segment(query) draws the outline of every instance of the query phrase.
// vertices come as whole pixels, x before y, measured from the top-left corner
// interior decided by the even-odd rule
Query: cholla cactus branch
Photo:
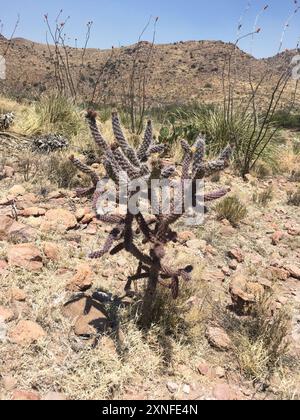
[[[124,135],[120,124],[119,118],[117,113],[113,113],[112,116],[112,121],[113,131],[116,139],[126,157],[130,160],[133,165],[137,167],[140,167],[140,162],[134,150],[129,144]]]

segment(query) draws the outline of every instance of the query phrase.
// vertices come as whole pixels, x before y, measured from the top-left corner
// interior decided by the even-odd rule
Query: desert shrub
[[[259,205],[264,207],[272,201],[274,197],[274,193],[272,185],[271,187],[269,187],[262,192],[260,193],[255,193],[253,196],[253,202]]]
[[[273,120],[276,125],[281,128],[288,129],[296,129],[296,130],[300,129],[300,114],[298,113],[292,112],[288,110],[279,110],[273,115]]]
[[[215,209],[219,220],[227,219],[233,226],[237,226],[247,215],[247,211],[246,207],[240,200],[237,196],[231,196],[226,198],[216,205]]]
[[[295,206],[300,206],[300,188],[297,188],[299,189],[295,192],[289,192],[288,195],[288,205]]]
[[[83,127],[82,119],[77,109],[69,99],[55,92],[48,95],[43,96],[40,101],[35,105],[34,109],[30,109],[24,122],[23,130],[25,134],[33,136],[43,134],[48,134],[50,133],[63,135],[70,139],[73,136],[77,135]]]
[[[58,153],[58,154],[53,155],[44,162],[44,176],[51,184],[56,185],[60,188],[75,188],[79,186],[86,185],[86,179],[83,175],[78,175],[78,172],[74,166],[65,156]]]

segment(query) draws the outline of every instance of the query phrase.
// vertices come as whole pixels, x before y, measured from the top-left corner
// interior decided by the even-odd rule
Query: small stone
[[[21,212],[20,215],[26,218],[27,217],[38,217],[43,216],[46,214],[46,210],[41,208],[35,207],[29,207]]]
[[[87,224],[91,223],[96,216],[96,214],[94,213],[89,213],[85,215],[81,221],[82,224]]]
[[[216,400],[223,401],[229,401],[238,400],[237,394],[236,393],[229,385],[225,384],[220,384],[216,385],[213,391],[213,395]]]
[[[16,185],[12,187],[9,191],[9,195],[14,196],[12,197],[16,197],[24,195],[26,192],[25,188],[23,186],[19,185]]]
[[[218,378],[222,379],[226,376],[226,372],[224,368],[220,367],[218,367],[215,369],[215,373]]]
[[[300,266],[295,265],[291,264],[284,267],[284,268],[290,275],[292,277],[296,279],[300,280]]]
[[[170,393],[175,394],[177,391],[178,393],[179,387],[180,386],[176,383],[172,382],[168,382],[166,386]]]
[[[61,233],[65,233],[67,231],[76,227],[77,225],[77,220],[75,216],[68,210],[60,208],[56,209],[48,210],[41,225],[41,231],[57,231]]]
[[[233,249],[228,252],[228,256],[232,259],[236,260],[239,264],[240,263],[244,262],[244,257],[241,250],[236,248],[234,249]]]
[[[202,274],[202,280],[209,282],[222,282],[225,280],[225,276],[223,271],[222,270],[214,269],[205,269],[203,273]]]
[[[264,294],[264,289],[262,285],[258,283],[254,283],[248,282],[246,277],[243,274],[239,273],[231,281],[229,289],[236,314],[243,315],[247,314],[252,305],[256,303],[259,298]]]
[[[93,272],[89,265],[90,264],[83,264],[79,266],[78,265],[76,274],[71,280],[66,287],[68,291],[77,292],[81,291],[85,291],[91,288],[93,284],[92,278],[93,276]]]
[[[208,340],[212,347],[214,347],[219,350],[224,351],[228,350],[233,347],[232,346],[232,342],[230,338],[226,332],[222,328],[214,327],[210,327],[207,331],[206,336]]]
[[[203,362],[199,364],[197,368],[200,375],[204,376],[211,377],[212,371],[212,369],[210,365],[204,362]]]
[[[9,322],[13,320],[15,318],[14,313],[11,309],[6,308],[2,306],[0,306],[0,318],[2,318],[5,322]]]
[[[26,293],[22,290],[18,288],[12,288],[10,291],[10,297],[12,301],[23,302],[25,302],[27,298],[27,297]]]
[[[0,215],[0,241],[7,239],[9,229],[12,225],[14,221],[11,217],[7,216],[4,216]]]
[[[284,237],[285,236],[284,232],[280,231],[278,231],[274,233],[272,237],[272,245],[277,246],[281,241]]]
[[[43,244],[43,249],[44,253],[47,258],[48,259],[54,262],[60,261],[59,260],[61,254],[61,250],[55,243],[47,242]]]
[[[44,396],[43,400],[48,401],[64,401],[69,399],[64,395],[64,394],[56,392],[49,392]]]
[[[29,345],[35,342],[39,339],[45,337],[46,335],[45,331],[35,322],[22,320],[10,331],[9,336],[11,342],[16,344],[23,345]]]
[[[36,392],[31,392],[19,390],[15,390],[13,393],[12,400],[15,401],[37,401],[41,399],[39,395],[40,394],[34,393]]]
[[[270,268],[266,274],[271,280],[276,279],[282,281],[287,281],[289,276],[289,272],[284,269],[276,267],[270,267]]]
[[[177,238],[179,243],[184,244],[188,242],[189,241],[196,239],[196,237],[194,233],[190,231],[183,231],[178,233]]]
[[[23,268],[29,271],[40,271],[43,267],[42,257],[39,250],[32,244],[26,243],[12,246],[8,249],[7,254],[8,262],[10,266],[18,267]]]
[[[184,394],[189,395],[191,391],[191,389],[190,385],[186,384],[184,384],[182,390]]]
[[[238,262],[236,260],[232,260],[231,262],[230,260],[229,267],[230,269],[234,271],[236,271],[238,268]]]

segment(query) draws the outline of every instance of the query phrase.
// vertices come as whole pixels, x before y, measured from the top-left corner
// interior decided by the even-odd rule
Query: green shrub
[[[253,202],[257,204],[264,207],[273,200],[274,196],[274,194],[273,187],[268,187],[267,189],[260,193],[255,193],[253,196]]]

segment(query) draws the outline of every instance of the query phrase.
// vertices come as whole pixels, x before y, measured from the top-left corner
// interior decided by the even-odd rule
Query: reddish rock
[[[272,245],[276,246],[281,242],[285,235],[284,232],[280,231],[278,231],[274,233],[272,237]]]
[[[28,244],[24,243],[26,244],[21,244],[12,246],[8,249],[7,254],[8,261],[9,265],[17,267],[23,268],[29,271],[40,271],[43,267],[42,257],[39,250],[32,244]]]
[[[12,301],[21,302],[25,302],[27,298],[27,297],[26,293],[22,290],[18,288],[12,288],[10,291],[10,298]]]
[[[178,233],[177,238],[179,243],[184,244],[189,241],[196,239],[196,237],[194,233],[190,231],[183,231]]]
[[[105,333],[109,327],[109,323],[107,315],[105,310],[99,302],[89,297],[84,297],[79,299],[75,299],[64,306],[63,311],[63,315],[74,323],[74,330],[76,335],[81,336],[89,336],[94,335],[100,333]]]
[[[8,265],[6,261],[0,260],[0,274],[3,275],[7,272],[8,268]]]
[[[214,376],[213,368],[208,364],[205,362],[203,362],[198,365],[197,369],[200,375],[211,378]]]
[[[64,395],[64,394],[56,392],[49,392],[44,396],[43,400],[48,401],[64,401],[69,399]]]
[[[229,268],[234,271],[236,271],[238,268],[238,262],[235,260],[233,260],[229,262]]]
[[[266,273],[271,280],[275,279],[283,281],[287,281],[289,274],[287,270],[277,267],[270,267],[270,268]]]
[[[46,214],[46,210],[42,208],[36,207],[29,207],[22,211],[20,215],[24,217],[38,217],[43,216]]]
[[[60,261],[59,260],[61,252],[59,246],[54,243],[48,242],[47,242],[43,244],[43,249],[44,253],[47,258],[48,259],[54,262]]]
[[[16,197],[24,195],[26,192],[25,188],[23,186],[19,185],[14,185],[9,191],[9,195],[13,197]]]
[[[7,238],[9,241],[27,243],[31,241],[35,238],[36,234],[36,231],[32,228],[21,223],[14,221],[12,225],[10,227],[7,232]]]
[[[87,224],[91,223],[96,216],[96,214],[94,213],[89,213],[85,215],[81,221],[82,224]]]
[[[207,331],[206,336],[208,340],[212,347],[214,347],[219,350],[224,351],[228,350],[232,348],[232,342],[230,338],[226,332],[222,328],[214,327],[209,327]]]
[[[220,384],[216,385],[213,391],[213,395],[216,400],[223,401],[230,401],[237,400],[239,399],[237,394],[229,385],[225,384]]]
[[[10,309],[6,308],[2,306],[0,306],[0,319],[3,319],[5,323],[6,322],[9,322],[13,320],[14,318],[14,312]]]
[[[209,282],[223,282],[225,279],[225,275],[223,271],[218,269],[205,269],[203,273],[202,274],[202,280]]]
[[[77,222],[76,218],[69,210],[61,209],[52,209],[47,212],[43,221],[41,225],[41,231],[57,231],[63,233],[77,226]]]
[[[233,249],[228,252],[228,256],[232,259],[236,260],[239,264],[240,263],[244,262],[244,257],[241,250],[239,249]]]
[[[93,282],[92,279],[93,275],[93,271],[92,270],[88,264],[83,264],[77,267],[77,272],[76,274],[68,284],[67,286],[67,290],[70,291],[74,292],[85,291],[92,287]]]
[[[291,264],[288,265],[283,268],[288,272],[290,276],[296,279],[300,280],[300,266]]]
[[[37,401],[41,399],[38,393],[26,391],[19,390],[15,390],[13,393],[12,400],[17,401]]]
[[[264,293],[264,287],[260,284],[256,283],[248,282],[246,277],[242,274],[237,274],[232,280],[229,289],[234,307],[237,314],[242,315],[247,314],[251,308]]]
[[[14,221],[11,217],[5,216],[1,216],[0,214],[0,241],[7,239],[7,237],[9,229],[13,223]]]
[[[46,335],[45,331],[35,322],[22,320],[10,331],[9,336],[11,342],[16,344],[23,345],[29,345],[35,342],[39,339],[45,337]]]

